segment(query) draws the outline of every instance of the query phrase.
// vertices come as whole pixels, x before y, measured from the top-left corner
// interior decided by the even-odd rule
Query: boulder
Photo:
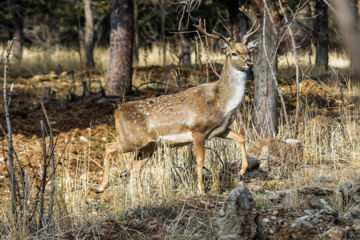
[[[304,211],[308,214],[306,215],[295,219],[294,223],[291,224],[291,227],[296,227],[300,229],[306,227],[313,228],[325,221],[330,222],[336,221],[335,220],[337,216],[336,212],[335,212],[331,210],[323,209],[319,211],[310,210],[306,210]]]
[[[277,204],[277,207],[281,207],[294,206],[295,202],[293,202],[297,199],[304,202],[301,203],[301,209],[314,209],[311,204],[319,205],[315,209],[327,209],[332,210],[331,205],[331,196],[336,193],[334,189],[323,188],[315,186],[304,186],[299,188],[279,191],[271,191],[269,194],[268,199],[275,204]],[[312,196],[307,199],[308,195],[314,195]],[[318,201],[314,197],[320,199]]]
[[[248,167],[247,171],[251,172],[252,171],[257,170],[255,169],[259,169],[261,163],[261,159],[260,161],[259,159],[255,157],[247,156],[249,166]]]
[[[300,204],[299,208],[305,210],[312,210],[319,209],[317,210],[325,209],[325,207],[322,201],[319,201],[321,200],[314,195],[312,194],[310,195],[308,195]]]
[[[269,175],[268,172],[262,169],[254,169],[256,170],[248,171],[244,174],[245,181],[246,180],[254,179],[263,180],[267,180]]]
[[[300,193],[307,196],[308,195],[312,194],[318,196],[320,195],[321,196],[323,195],[328,196],[332,195],[334,192],[334,190],[332,189],[327,188],[323,188],[316,186],[304,186],[297,189],[299,193]]]
[[[229,195],[225,200],[225,202],[221,210],[219,211],[217,220],[218,230],[218,235],[219,239],[223,240],[252,239],[262,239],[262,235],[261,228],[258,218],[258,213],[255,205],[255,201],[249,189],[245,187],[241,187],[232,190]]]

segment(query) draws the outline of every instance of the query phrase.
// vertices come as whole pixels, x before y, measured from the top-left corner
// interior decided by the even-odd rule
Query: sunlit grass
[[[53,228],[58,237],[67,232],[97,232],[96,224],[107,219],[125,219],[130,212],[155,207],[167,209],[189,198],[197,197],[196,166],[191,146],[173,149],[161,143],[155,155],[144,168],[140,175],[145,191],[145,199],[141,202],[135,177],[120,178],[119,173],[128,167],[134,157],[133,153],[113,155],[111,165],[110,186],[102,195],[97,195],[91,190],[99,185],[91,180],[90,175],[89,164],[97,159],[91,153],[99,150],[89,142],[83,145],[76,155],[72,151],[73,146],[71,138],[57,172],[56,191],[57,206],[54,215],[56,219]],[[279,190],[299,187],[305,185],[314,185],[335,188],[342,182],[350,179],[350,175],[343,174],[343,170],[360,168],[360,126],[356,117],[360,114],[352,108],[346,108],[342,127],[338,118],[322,116],[305,103],[302,113],[303,119],[299,126],[298,140],[305,146],[304,158],[300,166],[289,179],[283,180],[283,185],[275,185],[272,189]],[[239,179],[224,178],[223,165],[237,162],[241,159],[239,144],[233,141],[213,139],[206,142],[205,166],[210,172],[213,178],[208,186],[208,193],[203,199],[225,195],[233,188],[239,186]],[[84,66],[84,60],[80,60],[79,53],[71,48],[53,54],[42,52],[25,51],[24,60],[21,66],[12,66],[15,70],[26,71],[30,74],[46,74],[52,71],[77,71]],[[177,239],[191,238],[201,226],[206,229],[215,228],[208,222],[195,226],[191,221],[197,218],[196,214],[184,208],[175,219],[170,220],[164,225],[160,234],[166,235],[168,239]],[[241,111],[232,127],[238,131],[243,127],[247,135],[247,147],[254,141],[261,137],[253,128],[253,105],[248,103],[241,106]],[[10,238],[15,239],[24,238],[31,234],[26,231],[15,233],[15,224],[11,217],[9,196],[0,203],[0,223],[12,229]],[[138,66],[162,65],[161,48],[154,47],[147,53],[141,48]],[[95,53],[96,68],[100,71],[107,71],[109,50],[96,48]],[[347,68],[350,62],[345,55],[333,53],[330,56],[330,65],[336,68]],[[357,89],[351,82],[351,78],[347,76],[343,91],[349,104]],[[255,193],[255,199],[267,209],[270,205],[266,198],[266,193]],[[280,122],[278,138],[284,140],[290,137],[284,124]],[[322,85],[339,99],[340,91],[337,85]],[[319,181],[319,175],[329,175],[334,180],[328,183]],[[138,85],[147,81],[146,74],[138,75],[134,76],[141,76],[134,81]],[[300,61],[304,69],[308,68],[307,57],[303,56]],[[343,211],[338,200],[334,198],[334,209]],[[286,68],[287,61],[280,57],[278,66]],[[175,58],[168,52],[169,64],[176,64]],[[213,59],[221,61],[223,54],[213,54]],[[293,66],[293,56],[289,54],[289,62]],[[186,224],[178,224],[185,219],[189,220]],[[298,203],[298,199],[293,200],[294,208]],[[89,131],[87,138],[92,139],[91,131]],[[214,217],[218,210],[211,210]],[[195,61],[195,56],[192,52],[192,61]],[[75,170],[69,167],[75,164]],[[113,133],[113,128],[107,130]],[[62,152],[56,152],[57,157]],[[102,176],[102,171],[96,175]],[[37,238],[42,236],[31,236]]]

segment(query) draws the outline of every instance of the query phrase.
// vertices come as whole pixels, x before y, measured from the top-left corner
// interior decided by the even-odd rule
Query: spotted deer
[[[248,167],[245,145],[245,136],[230,129],[230,126],[234,120],[239,106],[244,98],[248,71],[253,65],[249,53],[257,44],[256,40],[246,44],[248,37],[258,30],[250,29],[240,42],[236,43],[230,41],[230,39],[214,31],[212,35],[205,31],[199,21],[199,25],[194,25],[198,31],[208,37],[220,40],[226,53],[226,57],[221,76],[218,81],[197,86],[176,94],[125,103],[114,113],[118,141],[106,144],[105,149],[104,171],[103,182],[96,192],[102,192],[107,188],[109,181],[110,158],[112,154],[119,151],[123,153],[136,151],[136,156],[129,168],[128,173],[139,175],[142,168],[151,157],[156,149],[158,142],[164,141],[171,147],[178,147],[193,143],[195,151],[197,166],[198,190],[200,194],[204,194],[203,173],[205,140],[215,137],[239,141],[242,158],[242,168],[240,174],[244,174]],[[138,191],[143,192],[141,181],[138,181]]]

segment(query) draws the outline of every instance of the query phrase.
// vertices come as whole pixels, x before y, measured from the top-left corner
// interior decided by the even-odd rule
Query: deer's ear
[[[255,40],[250,42],[247,44],[247,47],[249,51],[250,52],[254,50],[254,48],[256,48],[259,42],[259,40]]]
[[[221,39],[220,38],[219,43],[220,47],[223,51],[224,52],[228,51],[229,46],[227,42]]]

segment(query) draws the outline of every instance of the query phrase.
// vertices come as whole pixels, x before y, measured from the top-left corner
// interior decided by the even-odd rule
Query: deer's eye
[[[234,57],[237,57],[239,55],[234,51],[230,54]]]

